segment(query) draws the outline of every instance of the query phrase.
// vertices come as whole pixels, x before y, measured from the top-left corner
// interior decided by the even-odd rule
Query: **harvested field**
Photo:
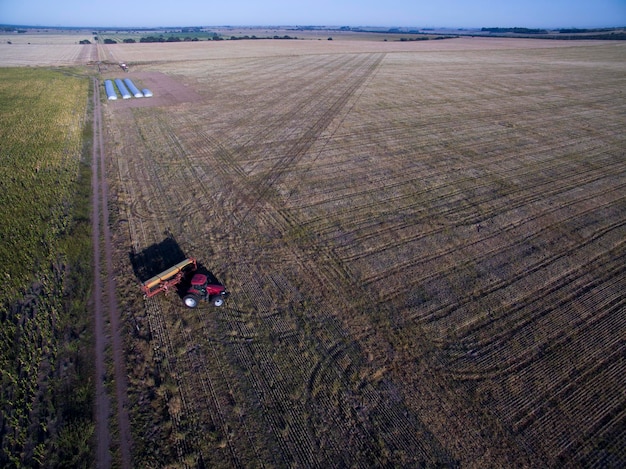
[[[460,465],[464,467],[617,466],[626,464],[625,327],[626,247],[626,46],[619,43],[457,39],[416,44],[321,41],[208,44],[110,46],[105,53],[131,64],[130,76],[140,89],[147,85],[156,97],[104,103],[113,229],[116,242],[120,307],[127,322],[130,407],[135,467],[343,467]],[[187,310],[175,293],[142,300],[135,267],[146,251],[172,259],[180,254],[196,257],[233,293],[225,307]],[[109,68],[103,78],[120,72]]]

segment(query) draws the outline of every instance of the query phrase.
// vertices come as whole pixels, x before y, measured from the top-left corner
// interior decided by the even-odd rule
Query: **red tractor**
[[[192,276],[190,287],[183,299],[184,304],[190,308],[195,308],[198,304],[199,300],[202,299],[210,303],[214,306],[218,307],[222,306],[229,293],[228,293],[223,285],[212,283],[208,275],[200,273],[197,273]]]
[[[223,305],[225,300],[229,295],[224,286],[220,284],[210,275],[202,273],[195,273],[191,279],[189,288],[183,298],[184,304],[190,308],[195,308],[198,304],[200,300],[204,300],[218,307]],[[169,289],[178,285],[191,273],[197,271],[197,263],[195,259],[188,258],[155,276],[143,283],[141,287],[146,297],[151,297],[162,291],[167,292]]]

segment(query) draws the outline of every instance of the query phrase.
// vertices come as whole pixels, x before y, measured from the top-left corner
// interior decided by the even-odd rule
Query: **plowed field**
[[[617,466],[626,464],[625,338],[626,314],[626,44],[582,43],[566,47],[512,40],[503,48],[477,47],[467,38],[460,47],[408,45],[344,46],[338,40],[319,48],[281,45],[278,53],[271,53],[272,42],[248,42],[244,53],[226,57],[216,44],[198,44],[191,57],[135,60],[128,75],[141,88],[150,87],[155,97],[105,103],[104,117],[120,308],[125,322],[134,467],[409,467],[459,464],[464,467]],[[223,308],[186,309],[176,292],[143,300],[138,286],[144,272],[183,256],[194,256],[233,292]],[[118,45],[107,54],[130,63]],[[103,79],[124,74],[110,66]]]

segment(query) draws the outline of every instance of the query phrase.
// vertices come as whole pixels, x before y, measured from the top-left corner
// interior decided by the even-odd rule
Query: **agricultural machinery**
[[[194,308],[199,304],[200,300],[206,301],[217,307],[222,306],[229,294],[223,285],[219,284],[210,274],[196,272],[197,268],[197,263],[195,259],[191,258],[187,258],[146,281],[142,283],[141,288],[145,295],[149,298],[161,292],[166,292],[171,288],[176,287],[191,276],[189,287],[184,296],[183,301],[186,306],[190,308]]]

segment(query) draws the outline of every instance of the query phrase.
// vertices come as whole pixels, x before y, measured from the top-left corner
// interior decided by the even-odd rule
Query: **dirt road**
[[[93,299],[96,370],[96,420],[97,468],[110,468],[112,463],[111,451],[112,447],[111,429],[109,420],[111,408],[110,397],[107,393],[107,381],[114,380],[117,418],[110,423],[117,425],[119,440],[114,442],[119,446],[119,465],[124,468],[131,468],[131,436],[128,409],[127,385],[123,354],[123,348],[119,320],[119,311],[115,294],[115,285],[113,272],[111,239],[107,206],[108,192],[106,179],[104,146],[102,134],[101,107],[99,85],[99,81],[94,78],[93,112],[93,125],[94,141],[92,159],[92,205],[94,260],[94,294]],[[110,347],[113,361],[113,377],[107,365],[106,347]]]

